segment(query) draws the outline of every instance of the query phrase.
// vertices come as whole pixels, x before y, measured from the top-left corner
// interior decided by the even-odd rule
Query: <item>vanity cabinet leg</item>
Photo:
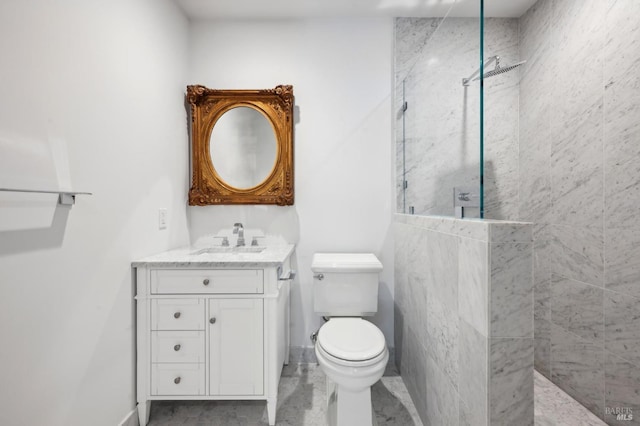
[[[139,422],[141,426],[145,426],[148,424],[149,420],[150,411],[151,405],[151,401],[141,401],[143,402],[138,402],[138,406],[137,406]]]
[[[270,426],[274,426],[275,424],[276,418],[276,414],[277,398],[269,398],[271,399],[267,399],[267,407],[268,423]]]

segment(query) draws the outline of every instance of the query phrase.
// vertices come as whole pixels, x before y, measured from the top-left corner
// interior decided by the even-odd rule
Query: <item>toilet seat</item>
[[[364,370],[368,367],[374,367],[383,362],[386,365],[388,354],[388,350],[385,349],[382,353],[371,359],[362,361],[351,361],[342,359],[334,356],[329,353],[320,345],[316,343],[315,350],[319,363],[321,357],[327,363],[331,364],[337,368],[348,367],[351,372],[355,369]]]
[[[332,318],[319,329],[317,343],[325,354],[335,359],[336,362],[345,365],[344,363],[361,365],[370,363],[366,361],[375,361],[386,352],[386,343],[383,333],[373,324],[359,317],[349,317],[345,318]]]

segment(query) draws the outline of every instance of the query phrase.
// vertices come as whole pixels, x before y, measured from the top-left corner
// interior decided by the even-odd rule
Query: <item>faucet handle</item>
[[[221,244],[222,247],[228,247],[229,245],[229,241],[227,236],[215,236],[212,238],[218,238],[222,239]]]
[[[251,246],[258,246],[258,238],[264,238],[264,236],[254,236],[252,237]]]

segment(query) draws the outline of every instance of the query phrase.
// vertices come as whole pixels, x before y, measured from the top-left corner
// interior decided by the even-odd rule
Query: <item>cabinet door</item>
[[[263,299],[233,299],[209,299],[209,324],[210,374],[210,395],[262,395],[264,391],[264,382],[263,313]]]

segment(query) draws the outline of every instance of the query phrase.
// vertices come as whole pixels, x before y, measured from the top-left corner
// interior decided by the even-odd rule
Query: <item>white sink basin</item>
[[[266,247],[262,246],[253,246],[231,247],[225,247],[219,246],[217,247],[212,247],[200,249],[195,251],[190,254],[194,255],[209,254],[240,253],[259,253],[263,251]]]

